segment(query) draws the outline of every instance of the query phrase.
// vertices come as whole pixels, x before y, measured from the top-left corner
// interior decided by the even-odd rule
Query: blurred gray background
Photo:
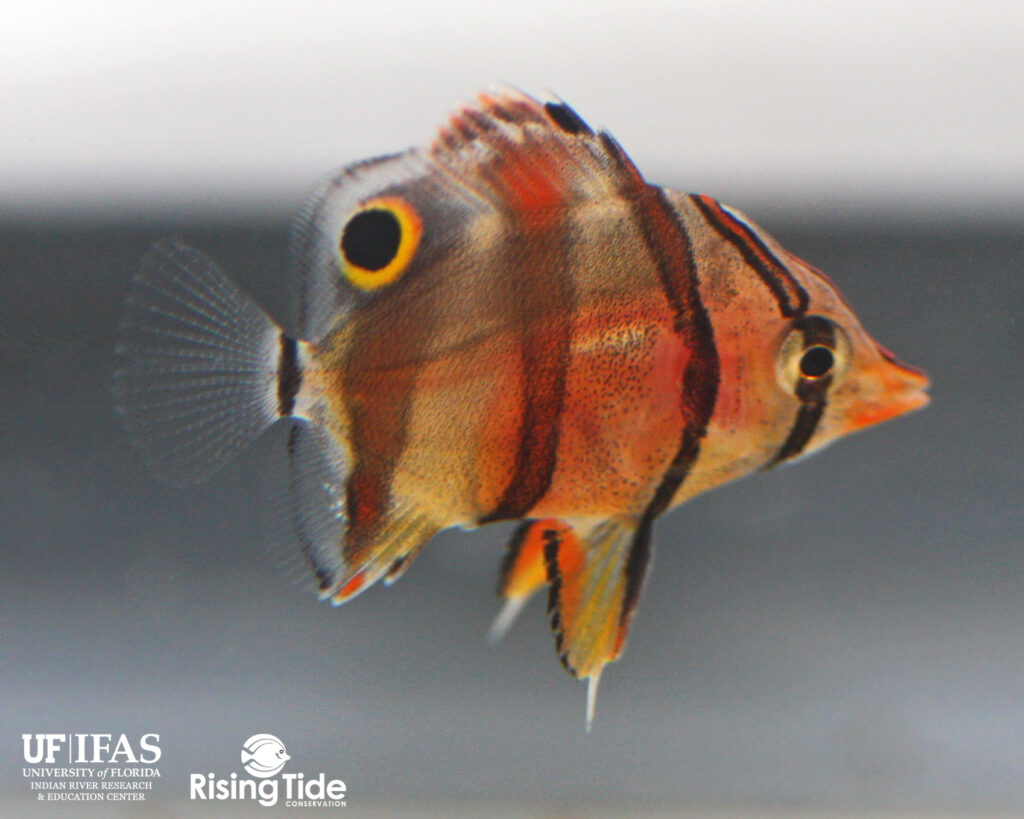
[[[298,769],[343,777],[351,812],[499,811],[521,815],[740,810],[752,816],[810,811],[1024,811],[1024,484],[1021,480],[1024,265],[1024,6],[1018,3],[809,3],[519,3],[490,6],[450,3],[72,3],[6,4],[0,47],[0,350],[0,813],[30,810],[19,735],[43,731],[160,732],[163,776],[145,813],[186,815],[188,772],[237,770],[240,742],[258,731],[281,736]],[[494,585],[507,527],[439,536],[400,583],[333,610],[290,583],[262,533],[260,492],[283,444],[277,429],[204,487],[172,490],[153,479],[127,444],[110,404],[112,353],[126,285],[150,242],[174,234],[212,254],[273,316],[285,315],[287,218],[316,179],[341,164],[427,141],[448,110],[494,79],[561,93],[591,124],[609,127],[651,181],[714,195],[740,208],[834,279],[877,339],[934,378],[931,408],[856,437],[802,463],[717,490],[664,517],[655,531],[655,561],[623,660],[605,672],[593,734],[583,734],[584,689],[560,669],[539,599],[496,649],[483,640],[497,608]]]

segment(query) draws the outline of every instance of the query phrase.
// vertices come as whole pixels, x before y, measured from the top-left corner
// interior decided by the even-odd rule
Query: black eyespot
[[[834,354],[828,347],[817,345],[811,347],[804,352],[800,360],[799,366],[801,375],[806,378],[816,379],[827,375],[832,369],[834,365]]]
[[[555,103],[549,102],[544,104],[545,111],[554,122],[561,130],[574,135],[582,133],[591,134],[591,129],[573,109],[564,103]]]
[[[345,227],[342,236],[341,247],[345,260],[350,264],[368,271],[378,271],[386,267],[396,258],[401,242],[401,227],[397,218],[393,211],[375,208],[361,211],[354,216]]]

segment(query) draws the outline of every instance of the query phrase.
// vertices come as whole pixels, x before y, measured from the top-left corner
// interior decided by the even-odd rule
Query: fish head
[[[259,734],[250,737],[242,747],[241,754],[241,760],[247,771],[255,776],[264,777],[272,776],[281,770],[285,763],[292,758],[286,752],[284,744],[275,736],[268,734]]]
[[[929,403],[929,379],[922,370],[902,362],[869,334],[834,284],[821,271],[786,252],[784,257],[790,270],[808,293],[808,307],[804,317],[795,321],[776,344],[775,371],[778,388],[792,401],[803,407],[809,394],[815,394],[811,400],[821,400],[824,406],[813,432],[800,454],[813,452],[844,436],[924,407]]]
[[[720,365],[720,380],[715,410],[708,426],[708,448],[703,479],[691,482],[690,494],[749,472],[793,460],[816,451],[846,435],[926,406],[929,380],[919,369],[904,364],[869,335],[847,301],[824,273],[785,250],[776,240],[738,211],[714,203],[716,215],[736,230],[732,237],[715,234],[699,251],[709,274],[701,292],[713,324]],[[738,243],[747,252],[737,253]]]

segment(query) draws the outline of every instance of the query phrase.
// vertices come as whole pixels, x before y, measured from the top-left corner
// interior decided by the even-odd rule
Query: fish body
[[[588,726],[601,669],[620,655],[649,561],[652,523],[660,514],[707,489],[812,452],[847,434],[925,405],[927,379],[872,340],[825,274],[791,254],[743,214],[710,198],[649,185],[611,135],[591,129],[567,104],[505,89],[457,111],[430,146],[349,166],[322,187],[299,218],[294,236],[299,315],[297,336],[286,335],[204,255],[173,241],[154,245],[135,280],[123,329],[115,394],[128,433],[159,472],[180,482],[202,479],[272,423],[287,418],[291,532],[315,575],[321,596],[341,604],[382,579],[393,583],[436,531],[504,520],[521,521],[508,549],[499,587],[507,602],[494,631],[502,632],[529,596],[547,586],[556,647],[568,671],[589,681]]]
[[[267,778],[278,773],[290,758],[282,742],[275,736],[268,734],[258,734],[248,739],[242,749],[240,754],[241,762],[249,773],[260,778]]]

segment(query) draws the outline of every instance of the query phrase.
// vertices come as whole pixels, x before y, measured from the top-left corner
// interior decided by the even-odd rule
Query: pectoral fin
[[[592,722],[599,680],[605,665],[616,660],[623,650],[630,620],[638,597],[649,558],[649,531],[647,527],[638,528],[632,519],[614,518],[598,524],[581,539],[571,530],[557,538],[545,541],[545,557],[550,585],[548,610],[557,650],[563,665],[577,678],[589,680],[586,721],[588,732]]]

